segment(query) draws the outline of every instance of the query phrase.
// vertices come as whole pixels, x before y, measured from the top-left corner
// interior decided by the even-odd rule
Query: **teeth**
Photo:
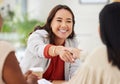
[[[58,30],[61,32],[66,32],[68,30]]]

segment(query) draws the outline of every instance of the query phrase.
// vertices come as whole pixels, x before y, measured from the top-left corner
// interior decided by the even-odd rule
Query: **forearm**
[[[59,56],[63,61],[67,62],[74,63],[75,61],[79,56],[79,54],[80,50],[75,48],[68,48],[63,46],[59,46],[51,45],[48,50],[47,53],[49,54],[48,58],[54,57],[55,56]]]
[[[63,46],[54,46],[54,45],[50,47],[48,52],[49,54],[50,55],[54,57],[55,56],[59,55],[60,53],[61,50],[62,52]]]

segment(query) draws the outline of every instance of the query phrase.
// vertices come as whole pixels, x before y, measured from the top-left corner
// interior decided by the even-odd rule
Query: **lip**
[[[68,32],[66,31],[68,30],[61,30],[60,28],[59,32],[64,33]]]

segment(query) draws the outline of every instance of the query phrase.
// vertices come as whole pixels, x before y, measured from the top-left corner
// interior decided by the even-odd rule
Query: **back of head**
[[[113,2],[115,3],[111,3],[105,6],[100,13],[99,17],[100,23],[100,33],[102,42],[107,46],[108,56],[108,58],[109,62],[113,62],[111,63],[116,66],[120,69],[120,2]]]

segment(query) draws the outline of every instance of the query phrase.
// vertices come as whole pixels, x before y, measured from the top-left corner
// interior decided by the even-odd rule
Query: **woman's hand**
[[[29,71],[26,72],[24,76],[28,84],[38,84],[37,81],[38,79],[39,81],[39,77],[36,75],[32,73],[33,72],[29,70]]]
[[[78,57],[79,59],[80,50],[76,48],[67,48],[63,46],[56,46],[55,54],[56,53],[57,53],[63,61],[67,62],[74,63],[74,62]]]
[[[68,51],[72,53],[70,54],[72,54],[74,59],[76,59],[80,57],[80,52],[81,50],[77,48],[68,48]]]

